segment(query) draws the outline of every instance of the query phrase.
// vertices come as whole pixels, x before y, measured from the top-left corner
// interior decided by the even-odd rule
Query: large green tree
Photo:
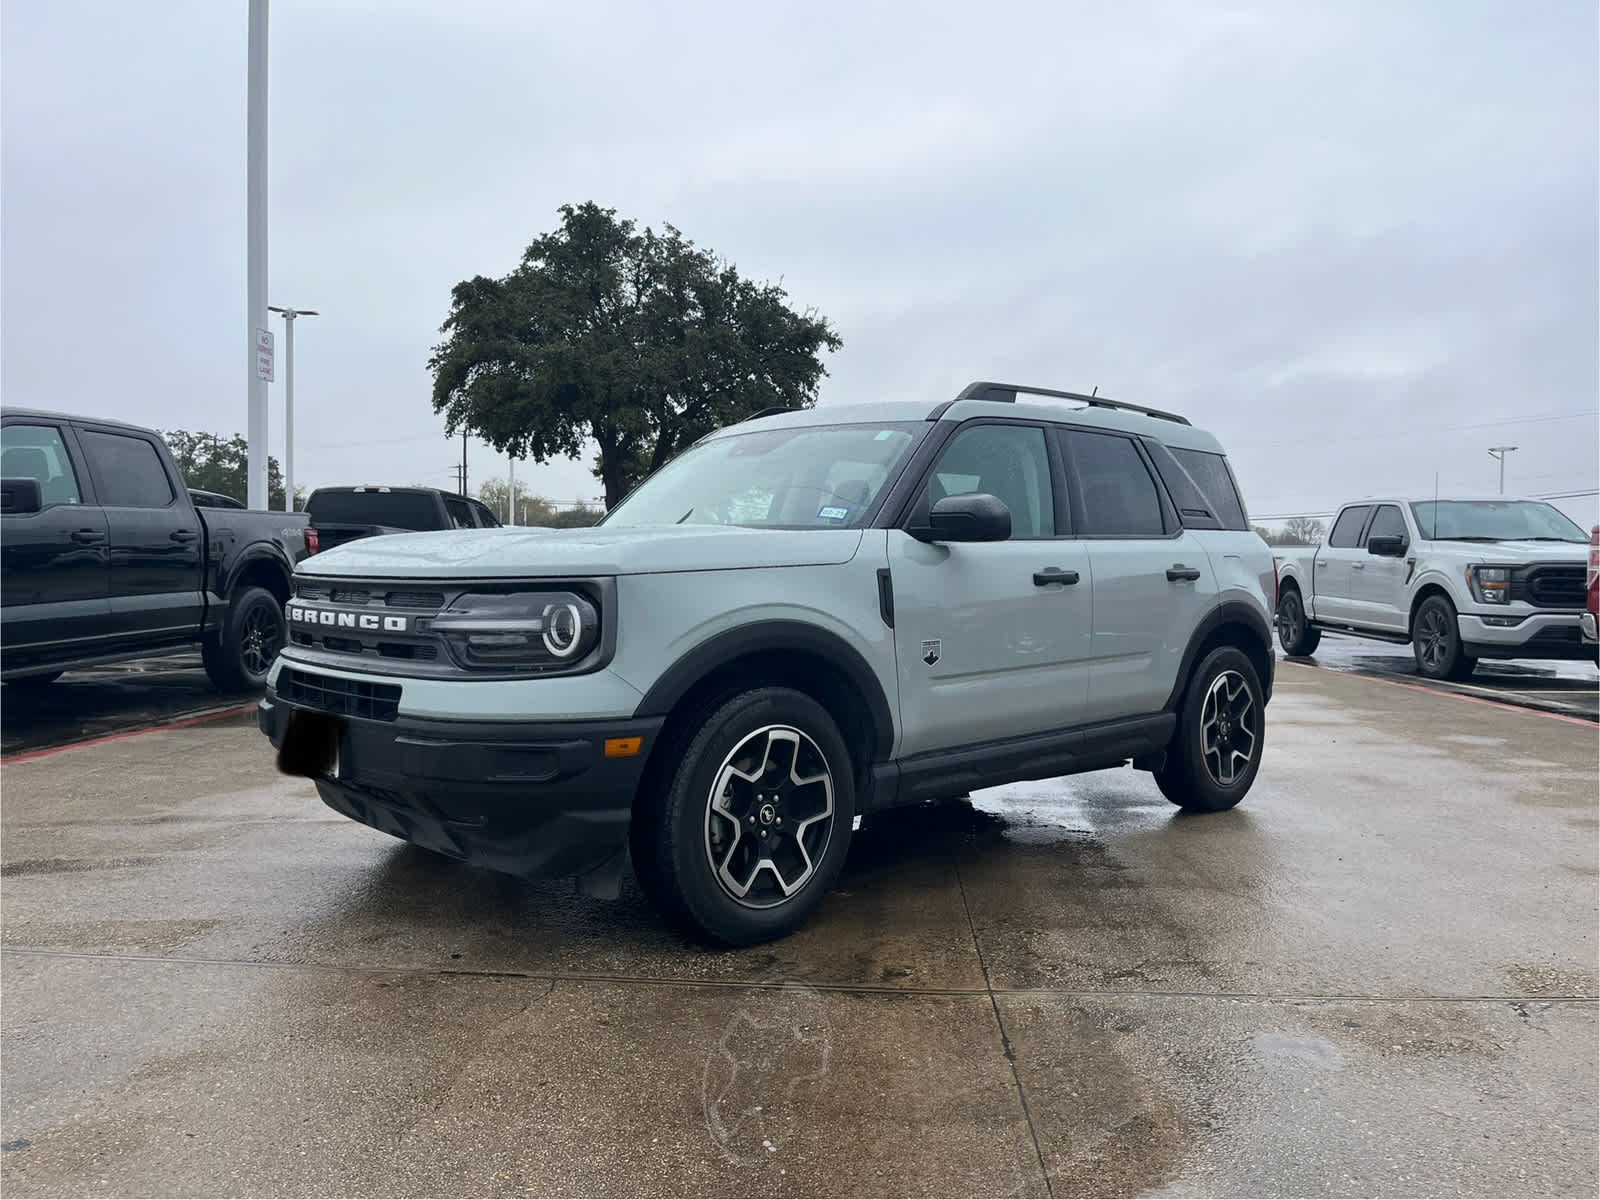
[[[164,436],[187,486],[194,489],[219,493],[246,503],[248,492],[248,447],[245,437],[237,433],[227,439],[211,433],[196,433],[174,430],[165,432]],[[268,476],[269,508],[281,511],[284,500],[284,482],[278,459],[268,456]],[[296,488],[296,510],[304,508],[304,488]]]
[[[705,433],[771,406],[809,407],[825,371],[819,354],[843,344],[824,317],[790,308],[781,285],[752,282],[668,225],[660,234],[590,203],[561,207],[562,227],[533,241],[516,269],[501,278],[478,276],[456,285],[440,342],[428,362],[434,374],[433,405],[445,416],[448,436],[467,428],[501,452],[540,462],[578,455],[586,437],[600,450],[594,470],[610,507],[636,483]]]

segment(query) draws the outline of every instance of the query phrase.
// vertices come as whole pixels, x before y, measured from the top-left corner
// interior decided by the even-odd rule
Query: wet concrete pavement
[[[1463,682],[1433,681],[1419,675],[1411,646],[1326,633],[1314,656],[1296,660],[1338,672],[1353,673],[1506,704],[1565,714],[1600,722],[1600,672],[1593,663],[1542,660],[1480,660],[1472,676]]]
[[[68,672],[53,684],[26,692],[9,685],[0,687],[0,752],[7,758],[55,746],[86,741],[186,719],[208,716],[254,702],[254,697],[221,695],[205,674],[198,652],[187,652]]]
[[[455,866],[335,816],[305,783],[275,776],[260,735],[236,721],[158,732],[7,765],[2,786],[0,1182],[7,1194],[979,1194],[1595,1195],[1597,1188],[1596,970],[1600,818],[1595,727],[1285,663],[1260,780],[1242,809],[1211,817],[1178,816],[1143,775],[1122,771],[992,790],[962,802],[869,818],[857,835],[842,882],[811,926],[781,943],[723,954],[684,944],[630,887],[616,904]]]

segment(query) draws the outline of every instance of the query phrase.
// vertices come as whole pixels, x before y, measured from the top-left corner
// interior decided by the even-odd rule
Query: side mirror
[[[40,512],[42,508],[42,496],[40,483],[37,479],[29,477],[17,477],[0,480],[0,512],[7,514],[28,514]]]
[[[940,499],[931,507],[926,525],[911,527],[908,532],[919,540],[927,542],[990,542],[1010,539],[1012,528],[1011,514],[1003,502],[991,494],[972,493]]]
[[[1406,550],[1406,538],[1400,535],[1375,535],[1368,538],[1367,548],[1370,555],[1385,557],[1403,557]]]

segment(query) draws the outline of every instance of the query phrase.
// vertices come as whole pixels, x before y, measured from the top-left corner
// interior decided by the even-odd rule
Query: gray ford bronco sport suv
[[[768,413],[709,435],[638,487],[594,529],[508,528],[391,535],[351,542],[300,563],[286,612],[289,635],[258,713],[284,772],[311,777],[328,806],[376,829],[470,863],[526,876],[577,875],[592,894],[614,896],[628,859],[649,896],[694,933],[717,944],[747,944],[786,935],[814,913],[840,872],[857,816],[1006,783],[1124,765],[1152,772],[1162,793],[1184,810],[1229,810],[1249,791],[1260,764],[1272,678],[1273,557],[1251,527],[1221,446],[1182,417],[1091,396],[978,382],[943,404],[900,402]]]

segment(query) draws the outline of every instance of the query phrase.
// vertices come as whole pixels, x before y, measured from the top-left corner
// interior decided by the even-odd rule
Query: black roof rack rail
[[[1014,403],[1019,394],[1074,400],[1092,406],[1134,412],[1147,416],[1187,425],[1192,423],[1185,417],[1171,412],[1108,399],[1091,394],[1084,394],[1032,386],[979,381],[970,384],[958,395],[957,400],[984,400],[992,402]]]
[[[798,411],[797,409],[787,406],[771,406],[743,419],[742,423],[777,415]]]

